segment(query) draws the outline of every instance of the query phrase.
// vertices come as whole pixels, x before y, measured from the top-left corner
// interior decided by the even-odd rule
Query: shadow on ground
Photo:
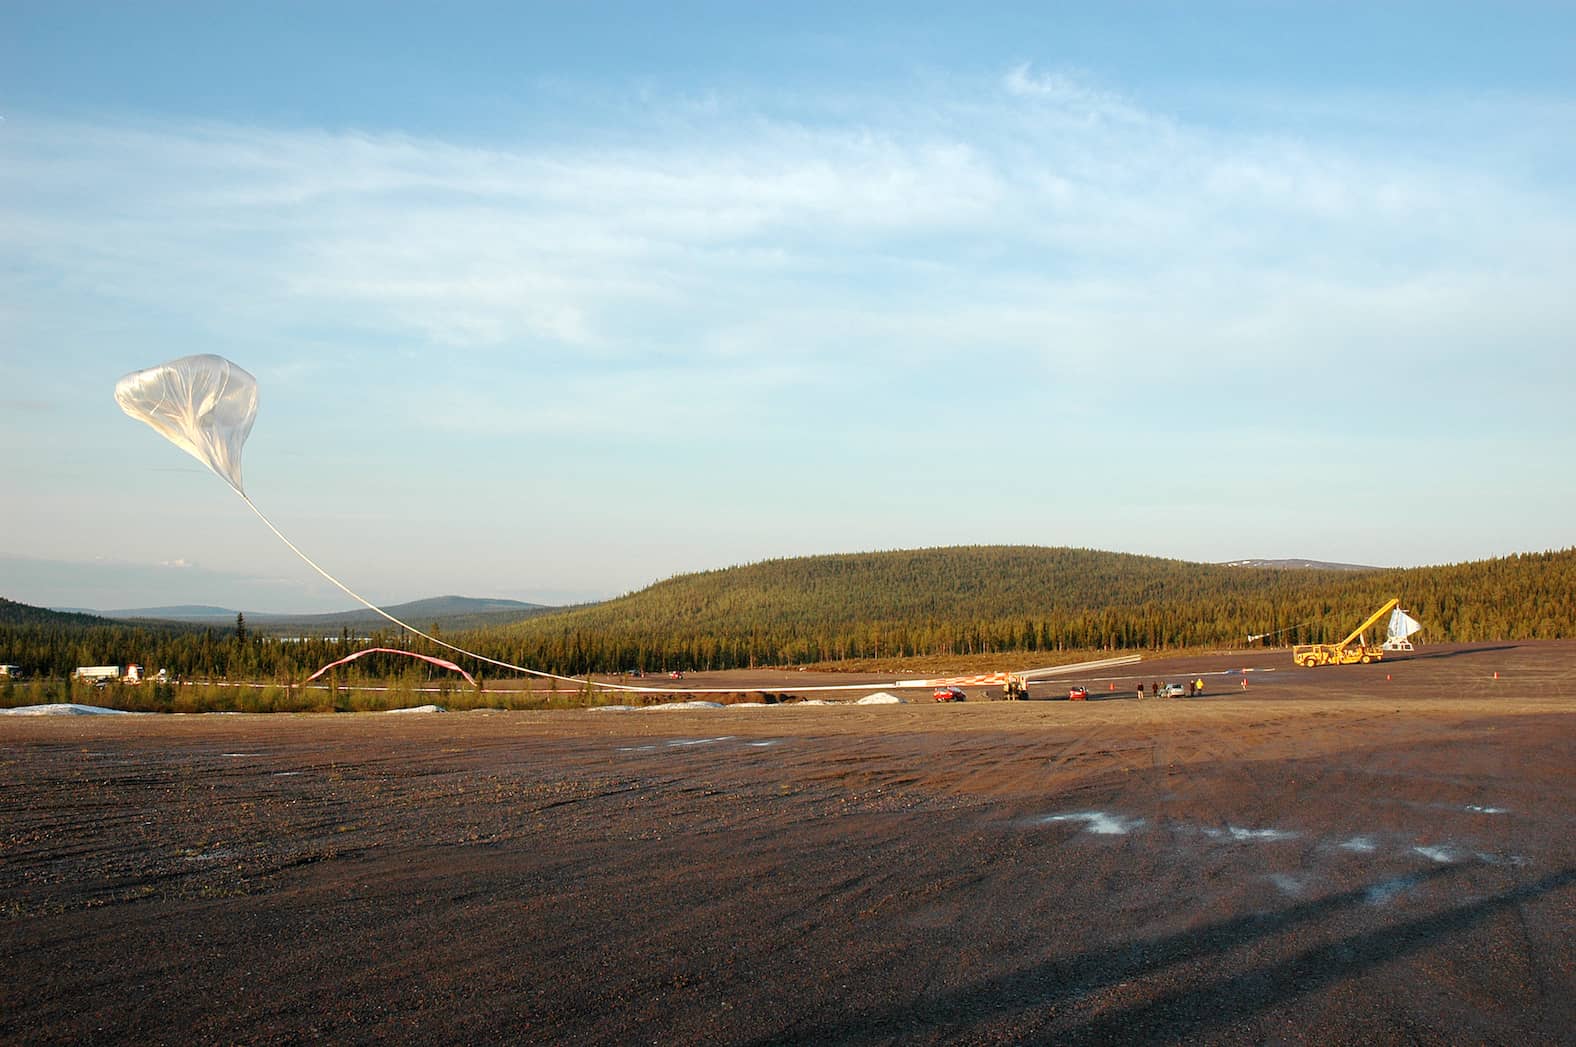
[[[1361,904],[1393,884],[1386,881],[1274,912],[1236,917],[1158,939],[1074,954],[896,1008],[856,1013],[835,1022],[803,1026],[755,1042],[761,1044],[793,1042],[877,1043],[975,1029],[981,1022],[1018,1016],[1035,1025],[1038,1012],[1102,989],[1150,976],[1174,965],[1222,954]],[[1495,915],[1576,883],[1576,869],[1567,869],[1531,883],[1434,914],[1367,931],[1266,964],[1095,1016],[1077,1025],[1054,1030],[1057,1044],[1107,1044],[1211,1038],[1212,1034],[1292,999],[1316,992],[1421,950]],[[1447,864],[1408,879],[1409,886],[1449,876],[1463,867]]]

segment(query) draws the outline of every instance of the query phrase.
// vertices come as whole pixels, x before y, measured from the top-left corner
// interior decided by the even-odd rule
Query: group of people
[[[1191,679],[1185,683],[1187,697],[1195,697],[1204,693],[1204,682],[1201,677],[1195,680]],[[1162,697],[1165,693],[1163,689],[1171,686],[1157,681],[1151,683],[1149,693],[1156,697]],[[1144,684],[1141,680],[1137,686],[1137,694],[1140,699],[1144,698],[1146,693]]]

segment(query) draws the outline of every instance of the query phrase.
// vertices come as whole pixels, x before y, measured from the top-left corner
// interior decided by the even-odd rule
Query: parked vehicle
[[[938,702],[961,702],[966,700],[965,692],[956,686],[937,687],[933,693],[934,700]]]
[[[86,682],[100,683],[105,682],[120,682],[133,685],[142,683],[142,666],[134,663],[122,667],[118,665],[88,666],[77,667],[72,674],[73,678]]]
[[[1185,688],[1179,684],[1167,684],[1161,689],[1161,697],[1183,697],[1186,693]]]
[[[1069,690],[1068,699],[1072,701],[1083,701],[1088,699],[1088,691],[1086,687],[1080,686],[1074,686]]]

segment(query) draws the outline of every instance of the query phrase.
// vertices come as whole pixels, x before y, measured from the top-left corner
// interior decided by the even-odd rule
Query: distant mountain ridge
[[[1315,570],[1364,572],[1386,570],[1380,567],[1295,558],[1275,559],[1266,559],[1251,558],[1223,562],[1220,566],[1231,567],[1245,567],[1292,570]]]
[[[141,619],[192,620],[229,617],[232,621],[238,611],[221,607],[205,605],[175,605],[170,606],[130,609],[98,610],[90,609],[73,609],[81,612],[114,619]]]
[[[209,605],[190,604],[102,611],[76,608],[53,608],[51,612],[90,619],[99,624],[107,622],[172,622],[187,625],[232,626],[238,614],[244,614],[247,624],[255,631],[274,633],[284,631],[384,627],[390,625],[384,617],[366,609],[310,614],[255,612]],[[506,624],[559,608],[515,600],[448,595],[417,600],[385,607],[386,612],[422,630],[435,623],[447,629],[472,628]]]
[[[501,626],[562,609],[557,607],[504,599],[472,598],[451,595],[424,599],[383,607],[388,614],[423,631],[434,624],[447,631]],[[393,627],[386,618],[366,609],[311,615],[262,615],[255,618],[248,613],[246,622],[254,628],[273,633],[330,629],[380,629]]]

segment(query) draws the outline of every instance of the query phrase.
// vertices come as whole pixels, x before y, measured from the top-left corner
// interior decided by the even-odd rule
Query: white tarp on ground
[[[126,711],[72,703],[55,703],[0,710],[0,715],[35,716],[53,715],[62,716],[95,715],[133,715]]]
[[[858,699],[856,704],[863,705],[902,704],[907,704],[905,699],[889,692],[879,692]]]
[[[723,703],[697,700],[690,700],[647,706],[633,706],[620,704],[590,707],[590,711],[601,712],[644,712],[709,709],[720,709],[726,707]]]

